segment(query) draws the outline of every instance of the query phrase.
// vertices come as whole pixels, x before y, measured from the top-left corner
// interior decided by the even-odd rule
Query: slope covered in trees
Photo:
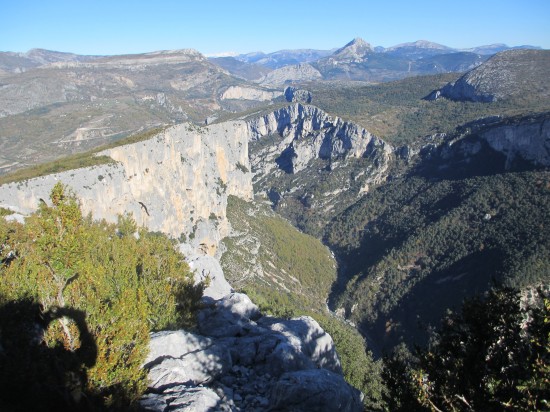
[[[375,339],[389,347],[403,339],[408,343],[425,343],[427,327],[437,323],[447,307],[458,307],[464,297],[483,292],[494,283],[520,287],[548,281],[548,263],[550,259],[550,242],[545,230],[550,224],[550,199],[549,174],[545,171],[530,171],[471,177],[462,179],[430,179],[419,176],[408,176],[373,190],[356,204],[331,222],[326,229],[326,240],[346,264],[346,275],[341,281],[346,284],[343,291],[335,290],[333,296],[335,305],[345,307],[348,315],[372,334]]]

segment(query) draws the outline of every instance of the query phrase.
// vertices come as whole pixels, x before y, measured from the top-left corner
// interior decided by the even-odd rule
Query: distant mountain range
[[[213,63],[221,65],[235,75],[243,77],[243,66],[236,62],[258,65],[275,70],[284,69],[284,72],[271,74],[264,79],[256,69],[257,79],[248,77],[247,80],[256,80],[264,84],[274,84],[303,81],[304,64],[311,65],[314,70],[308,70],[315,75],[309,80],[318,80],[318,72],[323,80],[357,80],[375,82],[390,81],[410,76],[451,72],[462,72],[474,68],[485,61],[492,55],[498,52],[511,49],[538,49],[538,47],[528,45],[513,47],[502,44],[487,45],[468,49],[457,49],[424,40],[401,44],[387,48],[372,45],[360,38],[356,38],[341,48],[330,50],[303,49],[297,50],[285,50],[267,54],[261,52],[249,53],[227,58],[210,58]],[[301,65],[298,78],[291,77],[292,71],[287,67]],[[271,79],[277,79],[277,83],[273,83]],[[238,71],[232,68],[238,66]]]
[[[504,44],[485,45],[468,49],[458,49],[423,40],[400,44],[386,48],[379,46],[374,47],[361,38],[356,38],[341,48],[328,50],[306,49],[282,50],[271,53],[255,52],[238,55],[234,57],[213,57],[209,60],[231,74],[249,81],[265,82],[265,78],[270,71],[290,66],[309,64],[315,69],[312,73],[319,71],[324,80],[360,80],[376,82],[394,80],[413,75],[463,71],[474,68],[495,53],[511,49],[540,49],[539,47],[527,45],[509,47]],[[13,73],[21,73],[31,69],[57,63],[77,62],[82,63],[97,60],[107,60],[118,59],[122,56],[93,56],[38,49],[32,49],[25,53],[7,52],[0,52],[0,77]],[[275,74],[269,77],[284,82],[303,81],[303,65],[298,80],[287,76],[294,71],[286,69],[283,74]],[[140,54],[151,56],[162,52]],[[312,80],[319,80],[316,73]]]

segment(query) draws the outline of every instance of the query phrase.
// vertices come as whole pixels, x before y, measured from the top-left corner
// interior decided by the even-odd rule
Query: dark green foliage
[[[550,340],[550,302],[541,295],[534,306],[526,309],[518,291],[510,289],[490,290],[486,299],[475,298],[465,301],[460,314],[451,314],[445,317],[439,330],[432,335],[432,341],[428,348],[419,350],[417,362],[410,362],[398,357],[387,360],[385,376],[389,392],[388,401],[393,402],[394,410],[406,410],[426,408],[433,410],[468,411],[474,410],[493,411],[511,410],[523,411],[548,410],[550,394]]]
[[[544,229],[550,225],[550,200],[549,173],[544,171],[519,172],[452,180],[432,180],[416,176],[394,181],[371,192],[347,211],[334,219],[327,227],[326,241],[347,264],[347,291],[340,295],[340,302],[349,309],[353,305],[357,305],[352,318],[367,328],[376,340],[389,347],[398,343],[402,335],[408,343],[424,341],[428,324],[436,324],[447,307],[458,307],[463,298],[487,290],[494,281],[517,287],[548,281],[547,263],[550,259],[550,241]]]
[[[126,407],[142,394],[146,386],[145,373],[141,368],[146,355],[150,331],[193,325],[195,312],[202,292],[202,284],[195,286],[189,268],[168,238],[139,229],[129,216],[120,216],[118,226],[83,217],[75,197],[61,184],[56,184],[51,193],[52,208],[42,203],[38,212],[27,218],[25,226],[0,219],[0,298],[7,304],[22,308],[20,320],[22,325],[31,324],[34,318],[43,318],[48,314],[59,314],[41,325],[44,333],[38,333],[33,340],[28,334],[19,336],[8,324],[0,325],[1,348],[24,348],[29,354],[7,354],[8,357],[40,358],[43,353],[45,364],[37,364],[37,378],[42,375],[40,368],[47,369],[50,356],[73,359],[74,364],[66,367],[78,375],[75,382],[64,380],[56,374],[51,379],[62,380],[53,384],[60,393],[73,392],[69,385],[75,384],[76,391],[109,407]],[[92,340],[95,354],[93,361],[79,361],[82,353],[88,350]],[[13,343],[20,340],[27,341],[26,346]],[[33,349],[39,343],[44,350]]]

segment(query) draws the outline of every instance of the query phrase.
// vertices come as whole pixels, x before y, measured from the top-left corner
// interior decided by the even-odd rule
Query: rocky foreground
[[[141,400],[141,406],[148,411],[362,411],[361,393],[345,382],[332,338],[324,332],[315,320],[307,316],[285,320],[262,315],[256,305],[244,294],[232,293],[216,301],[212,301],[199,313],[199,334],[181,330],[159,332],[152,335],[149,355],[144,366],[148,370],[150,382],[148,392]]]

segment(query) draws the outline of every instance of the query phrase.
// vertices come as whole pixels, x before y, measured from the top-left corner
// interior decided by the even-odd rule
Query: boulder
[[[151,335],[150,352],[143,367],[148,370],[150,382],[149,388],[156,390],[162,390],[169,387],[182,384],[189,385],[195,385],[207,383],[217,378],[231,368],[232,364],[230,353],[226,348],[209,338],[180,330],[155,333]]]
[[[211,302],[198,314],[199,331],[203,336],[183,331],[163,332],[152,334],[149,355],[144,366],[149,372],[149,393],[141,401],[141,406],[148,411],[224,411],[263,411],[274,410],[297,411],[358,411],[362,409],[360,393],[345,382],[342,376],[340,363],[331,338],[312,317],[304,316],[292,319],[283,319],[266,316],[262,317],[258,307],[243,293],[232,293],[222,298]]]
[[[351,412],[362,412],[363,408],[360,392],[347,384],[342,376],[324,369],[311,369],[286,373],[278,380],[272,388],[269,395],[270,403],[270,411],[303,412],[328,411]]]
[[[320,326],[314,319],[308,316],[302,316],[297,318],[286,320],[264,317],[260,325],[268,327],[271,330],[280,333],[287,338],[288,343],[294,346],[296,351],[302,353],[313,362],[316,368],[324,368],[341,374],[342,370],[340,362],[335,349],[333,340]]]
[[[258,307],[250,301],[247,295],[240,293],[232,293],[215,302],[212,306],[201,311],[198,317],[200,332],[207,336],[218,337],[223,337],[242,336],[256,326],[252,319],[257,319],[260,315]]]

